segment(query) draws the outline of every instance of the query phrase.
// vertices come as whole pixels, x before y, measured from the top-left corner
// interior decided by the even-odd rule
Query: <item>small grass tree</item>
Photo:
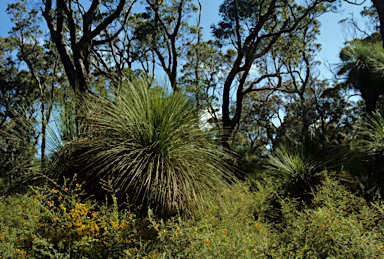
[[[275,181],[281,185],[287,193],[289,193],[295,197],[302,198],[302,200],[309,203],[316,186],[328,175],[333,176],[345,182],[353,182],[353,179],[346,171],[352,167],[353,155],[348,146],[341,146],[333,147],[323,141],[318,137],[307,134],[297,143],[286,143],[282,144],[269,156],[268,163],[266,167],[268,175],[273,177]]]
[[[380,112],[376,111],[372,115],[368,115],[356,128],[358,133],[358,136],[354,142],[354,146],[359,153],[362,159],[363,169],[360,177],[365,188],[365,192],[371,196],[374,198],[377,194],[384,195],[384,123],[384,119]]]

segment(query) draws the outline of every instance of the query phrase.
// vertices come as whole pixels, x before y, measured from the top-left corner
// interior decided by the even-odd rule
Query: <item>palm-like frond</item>
[[[355,148],[359,151],[361,157],[363,168],[360,178],[366,190],[367,198],[372,199],[378,194],[383,195],[384,185],[384,117],[377,111],[376,111],[362,121],[357,127],[358,137],[353,143]]]
[[[297,181],[300,179],[305,180],[309,176],[315,176],[318,165],[317,161],[313,160],[309,154],[307,157],[301,149],[295,150],[291,149],[284,145],[282,145],[277,148],[274,154],[269,157],[270,166],[267,166],[268,169],[278,175],[282,176],[285,182]]]
[[[373,52],[372,50],[372,58],[371,60],[373,68],[374,73],[375,73],[382,78],[384,78],[384,52],[382,46],[382,44],[378,44],[378,43],[372,46],[374,50]]]
[[[234,179],[229,167],[223,161],[229,154],[221,150],[209,139],[209,135],[200,129],[200,119],[189,100],[179,93],[167,96],[152,90],[144,83],[136,82],[134,86],[131,82],[126,82],[117,90],[113,90],[107,99],[91,95],[84,103],[86,120],[90,125],[87,137],[68,144],[60,151],[70,158],[71,164],[66,165],[67,170],[76,169],[80,179],[88,181],[85,187],[95,188],[101,179],[112,179],[113,187],[120,190],[119,194],[121,199],[128,195],[131,203],[152,207],[158,214],[164,215],[178,211],[192,213],[203,204],[206,197],[216,197],[220,200],[216,193],[217,189],[228,185]],[[69,163],[68,159],[62,161]]]
[[[341,180],[348,181],[352,179],[345,174],[339,174],[343,169],[348,166],[352,157],[348,147],[334,147],[326,146],[314,137],[310,136],[305,136],[300,144],[283,144],[278,147],[273,154],[269,156],[269,165],[266,166],[267,172],[282,184],[287,191],[297,196],[301,197],[305,196],[308,191],[313,191],[315,186],[320,183],[323,178],[328,174],[332,174]]]
[[[374,112],[372,116],[368,116],[365,120],[362,121],[361,125],[356,127],[359,131],[360,138],[355,142],[355,146],[359,149],[364,153],[368,155],[379,155],[384,156],[384,119],[382,115],[378,112]]]
[[[384,72],[384,54],[381,43],[377,42],[376,43],[360,41],[356,41],[348,44],[340,53],[340,57],[343,62],[340,65],[338,69],[338,74],[340,75],[348,73],[349,80],[356,86],[354,87],[361,88],[360,84],[366,83],[368,82],[358,82],[359,80],[367,81],[365,80],[370,79],[368,83],[369,86],[374,87],[378,86],[382,87],[383,78]]]

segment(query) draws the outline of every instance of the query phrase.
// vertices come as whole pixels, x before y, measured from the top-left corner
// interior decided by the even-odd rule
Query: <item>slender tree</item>
[[[136,28],[136,35],[150,50],[154,52],[156,59],[167,75],[173,90],[177,92],[178,88],[177,84],[179,65],[179,60],[184,49],[184,47],[192,42],[194,35],[199,35],[199,21],[196,26],[190,26],[187,21],[191,14],[197,12],[198,9],[191,0],[172,1],[146,0],[148,6],[146,11],[142,16],[141,20]],[[189,36],[193,38],[186,38]]]
[[[41,17],[38,16],[38,11],[34,9],[27,11],[27,0],[21,0],[16,3],[8,5],[7,11],[14,25],[10,32],[17,47],[18,54],[17,55],[19,62],[25,64],[33,78],[38,90],[39,95],[38,106],[40,107],[39,112],[41,127],[41,148],[40,148],[42,163],[45,161],[46,147],[46,127],[50,119],[53,106],[55,92],[59,86],[58,83],[63,81],[63,76],[60,76],[60,72],[63,72],[59,57],[51,41],[42,42],[43,34],[40,28]]]

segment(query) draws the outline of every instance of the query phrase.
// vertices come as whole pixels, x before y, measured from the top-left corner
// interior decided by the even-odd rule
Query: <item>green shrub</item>
[[[219,206],[206,207],[204,211],[194,220],[185,221],[180,218],[173,219],[166,222],[154,220],[152,224],[158,229],[159,237],[159,242],[154,244],[159,254],[159,258],[263,258],[267,255],[278,245],[278,241],[276,233],[271,231],[273,228],[267,223],[258,221],[253,217],[255,206],[258,200],[254,193],[250,192],[248,186],[241,184],[231,189],[223,189],[221,193],[227,208],[226,212]]]
[[[85,200],[81,185],[74,180],[59,187],[55,182],[50,187],[34,188],[33,193],[0,198],[0,257],[5,258],[384,258],[384,204],[382,199],[369,205],[364,199],[353,194],[334,179],[327,177],[316,191],[311,206],[298,210],[298,199],[284,198],[275,193],[279,205],[279,221],[273,222],[273,217],[260,216],[273,212],[267,199],[272,191],[268,185],[261,185],[258,191],[250,191],[248,185],[240,184],[218,190],[227,209],[219,205],[204,206],[193,220],[179,216],[166,220],[160,219],[149,210],[148,217],[139,218],[127,209],[119,209],[118,204],[119,200],[112,195],[113,203],[100,205],[91,200]]]
[[[353,145],[360,155],[362,162],[362,169],[357,173],[364,187],[364,191],[368,199],[373,200],[377,194],[384,195],[384,118],[379,112],[375,112],[372,116],[369,116],[362,121],[361,124],[356,127],[358,131],[358,136],[353,143]]]
[[[153,90],[145,83],[137,81],[133,84],[124,80],[123,85],[118,85],[112,89],[107,97],[91,95],[84,99],[83,108],[84,118],[78,118],[85,123],[81,138],[68,142],[56,152],[48,172],[54,172],[56,177],[64,175],[70,177],[76,172],[80,182],[85,181],[84,187],[89,193],[97,196],[101,189],[99,183],[102,180],[112,179],[113,188],[119,190],[117,195],[121,201],[128,195],[131,203],[137,207],[141,205],[144,211],[150,206],[157,215],[164,217],[175,215],[179,212],[190,216],[195,214],[197,210],[203,206],[204,201],[207,196],[216,198],[216,202],[221,202],[216,190],[225,187],[235,179],[229,167],[224,161],[231,157],[229,153],[221,150],[211,138],[212,132],[206,133],[200,129],[200,119],[191,102],[186,97],[179,93],[168,95],[161,93],[157,90]]]
[[[352,182],[352,178],[344,171],[349,169],[353,156],[349,147],[340,146],[336,147],[330,146],[316,136],[305,135],[300,143],[291,143],[281,144],[269,157],[268,163],[266,166],[266,175],[273,178],[277,185],[282,187],[288,194],[296,198],[299,198],[308,203],[311,201],[313,191],[327,175],[332,174],[332,176],[347,182]]]
[[[378,224],[382,217],[379,212],[378,208],[383,208],[382,205],[369,206],[364,199],[352,194],[343,186],[336,181],[327,177],[316,193],[311,207],[301,211],[296,210],[297,204],[295,200],[287,200],[282,201],[282,213],[285,218],[284,223],[280,224],[281,238],[281,247],[278,253],[283,258],[383,258],[384,254],[384,239],[382,233],[382,227]]]
[[[129,258],[137,254],[144,247],[141,243],[142,238],[148,243],[157,236],[153,229],[148,228],[150,221],[146,218],[138,218],[127,210],[118,210],[117,199],[112,195],[114,204],[105,204],[100,206],[91,200],[84,201],[84,192],[81,190],[82,186],[74,181],[66,183],[61,187],[54,183],[52,188],[39,188],[34,190],[33,194],[0,199],[0,254],[6,258],[91,258]]]

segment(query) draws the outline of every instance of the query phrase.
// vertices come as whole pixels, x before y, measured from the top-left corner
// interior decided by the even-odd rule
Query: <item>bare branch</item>
[[[125,26],[127,23],[129,16],[134,4],[138,1],[136,0],[134,0],[130,7],[129,8],[126,12],[125,14],[124,21],[120,28],[115,34],[111,36],[106,39],[98,41],[99,40],[94,40],[93,44],[96,45],[100,45],[104,44],[109,43],[115,39],[121,33],[125,27]]]
[[[235,6],[235,15],[236,27],[237,43],[237,47],[239,52],[243,51],[242,50],[242,45],[240,31],[240,25],[238,13],[238,1],[236,0],[234,0]]]
[[[117,19],[123,10],[126,2],[126,0],[120,0],[119,4],[114,12],[101,22],[90,34],[89,39],[87,36],[86,40],[92,39],[96,37],[98,35],[109,25],[116,19]],[[96,1],[101,1],[99,0],[93,0]]]
[[[366,1],[367,0],[363,0],[361,3],[357,3],[357,0],[354,1],[354,2],[347,0],[343,0],[346,2],[353,5],[363,5]]]

